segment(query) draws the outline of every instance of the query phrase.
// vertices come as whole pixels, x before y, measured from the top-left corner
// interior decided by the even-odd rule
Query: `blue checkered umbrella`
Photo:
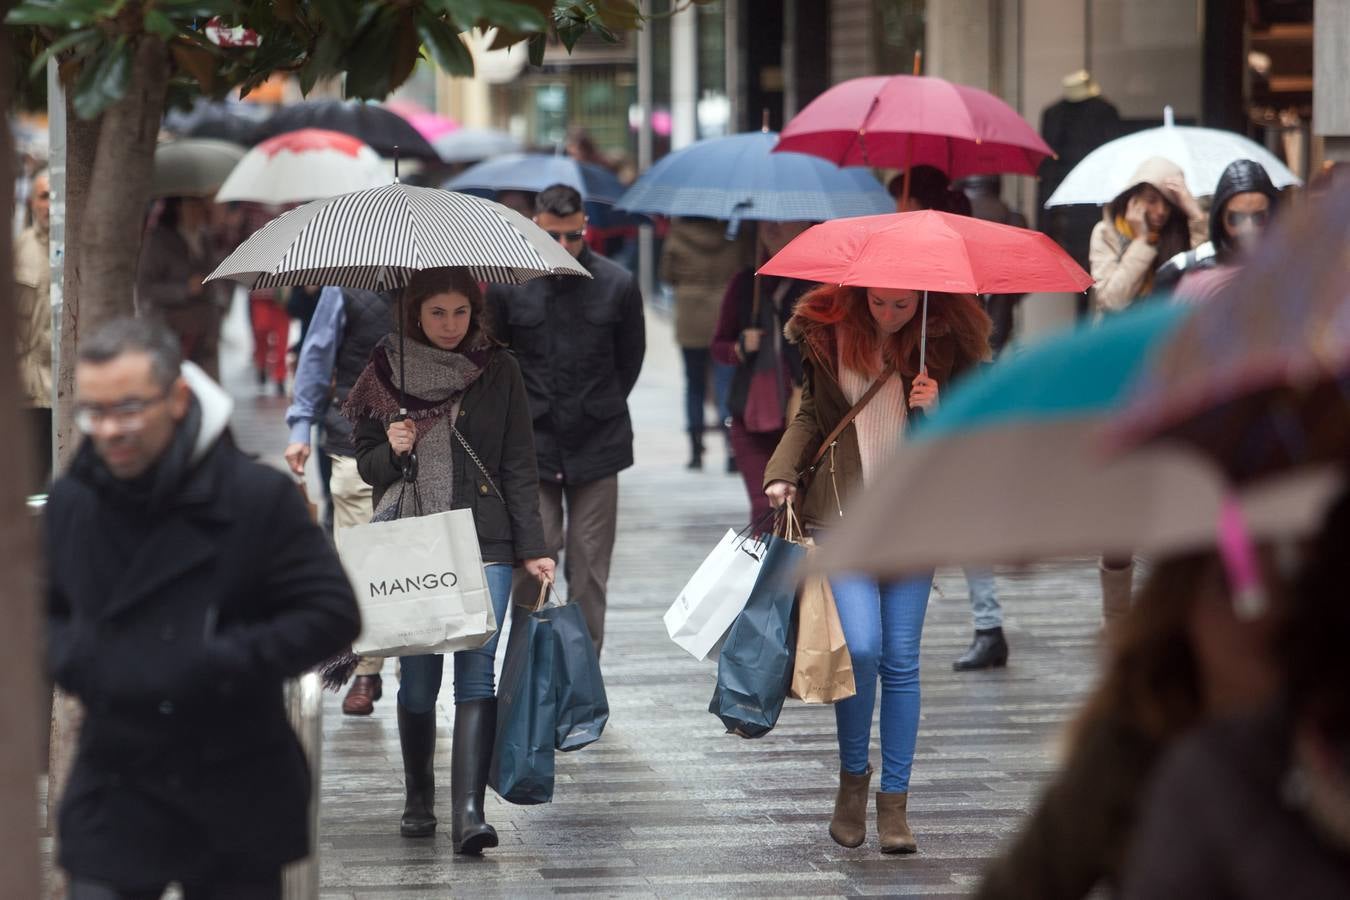
[[[635,182],[616,204],[616,208],[651,214],[706,217],[722,220],[813,221],[894,212],[894,202],[880,183],[865,167],[840,168],[819,157],[795,153],[772,153],[779,137],[775,132],[759,131],[700,141],[666,156]]]

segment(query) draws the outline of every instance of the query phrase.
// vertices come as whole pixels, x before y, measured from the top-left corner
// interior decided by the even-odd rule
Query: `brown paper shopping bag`
[[[790,695],[807,703],[834,703],[853,696],[856,692],[852,663],[828,579],[823,575],[812,573],[806,576],[799,590],[796,652]]]

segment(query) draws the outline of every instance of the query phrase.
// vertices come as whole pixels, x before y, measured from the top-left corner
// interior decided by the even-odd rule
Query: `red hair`
[[[866,288],[823,285],[802,296],[793,313],[806,322],[834,328],[840,359],[844,366],[870,377],[878,376],[878,349],[883,363],[894,364],[898,373],[911,378],[918,374],[922,306],[914,317],[894,335],[881,336],[869,311]],[[931,368],[949,370],[990,358],[989,337],[993,324],[974,295],[929,292],[929,319],[927,359]]]

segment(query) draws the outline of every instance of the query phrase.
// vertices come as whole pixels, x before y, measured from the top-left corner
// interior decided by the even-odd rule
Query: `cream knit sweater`
[[[857,432],[864,486],[872,484],[902,443],[906,419],[906,413],[903,380],[895,373],[852,422]],[[857,403],[875,380],[847,367],[839,361],[840,383],[847,400],[851,405]]]

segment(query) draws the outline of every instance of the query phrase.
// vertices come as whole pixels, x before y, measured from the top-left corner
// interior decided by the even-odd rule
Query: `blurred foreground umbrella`
[[[876,288],[910,289],[924,292],[922,319],[926,337],[928,292],[1009,294],[1039,292],[1080,292],[1091,286],[1094,280],[1050,238],[1038,232],[947,213],[930,210],[835,220],[816,225],[799,235],[759,270],[760,274],[824,283]],[[924,350],[921,343],[921,369]]]
[[[859,167],[842,169],[818,157],[799,153],[773,153],[779,136],[769,130],[703,140],[665,156],[635,182],[621,197],[616,208],[669,216],[693,216],[732,221],[817,221],[887,213],[894,209],[894,201],[869,170]]]
[[[507,154],[520,152],[523,148],[521,142],[505,132],[490,129],[470,128],[461,128],[434,139],[432,143],[441,160],[447,163],[457,163],[474,162]]]
[[[934,166],[954,180],[968,175],[1009,173],[1035,175],[1041,161],[1054,152],[1016,111],[991,93],[931,76],[892,75],[855,78],[829,89],[806,106],[784,127],[777,150],[815,154],[841,166],[867,166],[908,169],[920,164]]]
[[[357,139],[343,133],[314,129],[301,129],[266,140],[248,152],[234,168],[217,195],[218,202],[245,201],[282,205],[331,197],[344,193],[387,185],[391,180],[386,174],[384,163],[375,151]]]
[[[186,138],[161,144],[156,147],[152,180],[152,195],[158,197],[180,196],[201,197],[208,196],[216,192],[245,154],[245,148],[236,144],[213,139]]]
[[[1164,157],[1182,168],[1188,189],[1196,197],[1213,195],[1221,174],[1230,163],[1240,159],[1252,159],[1264,168],[1278,189],[1302,183],[1280,160],[1260,145],[1239,134],[1217,129],[1175,126],[1171,107],[1166,107],[1163,126],[1130,134],[1107,143],[1094,150],[1071,170],[1046,202],[1047,207],[1081,204],[1101,205],[1109,202],[1130,186],[1132,178],[1140,166],[1150,158]]]
[[[207,279],[229,278],[257,288],[290,285],[329,285],[371,290],[388,290],[404,286],[418,270],[446,267],[466,267],[478,280],[518,284],[544,275],[573,274],[589,277],[589,273],[561,246],[530,220],[495,202],[449,191],[394,184],[307,203],[273,220],[238,247]]]
[[[892,577],[948,564],[1020,563],[1061,556],[1179,552],[1214,546],[1227,489],[1222,474],[1204,458],[1181,447],[1157,447],[1108,459],[1100,450],[1101,431],[1153,349],[1179,329],[1190,310],[1161,304],[1119,315],[1096,328],[1080,328],[1001,361],[959,384],[898,452],[879,479],[858,496],[820,555],[826,568]],[[1312,532],[1340,486],[1339,472],[1318,469],[1266,485],[1238,496],[1252,535],[1288,537]]]
[[[515,153],[501,156],[474,165],[445,183],[443,187],[455,191],[482,191],[495,192],[512,190],[538,193],[555,184],[566,184],[578,190],[586,202],[612,204],[624,193],[624,186],[610,170],[596,164],[579,162],[566,155]]]
[[[1129,447],[1152,441],[1182,442],[1204,452],[1238,484],[1296,466],[1329,461],[1344,464],[1350,457],[1350,185],[1288,213],[1235,281],[1200,307],[1165,344],[1142,375],[1112,433],[1118,444]]]
[[[384,157],[394,157],[396,148],[399,156],[434,161],[439,159],[435,151],[423,136],[404,118],[382,106],[354,101],[325,100],[306,102],[282,108],[263,123],[259,130],[259,139],[264,139],[288,132],[308,128],[314,128],[340,132],[358,138]]]

